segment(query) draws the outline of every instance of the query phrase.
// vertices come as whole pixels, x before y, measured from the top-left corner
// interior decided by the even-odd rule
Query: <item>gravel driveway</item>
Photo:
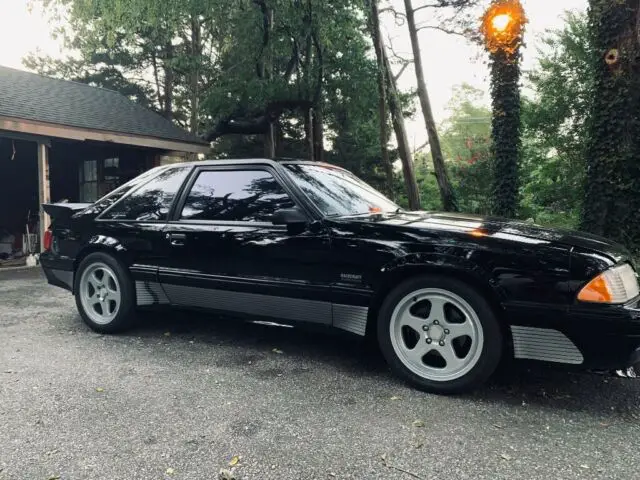
[[[414,391],[395,379],[379,358],[368,355],[357,340],[331,335],[205,318],[191,314],[150,315],[135,331],[117,337],[94,334],[82,324],[70,294],[47,285],[38,269],[0,273],[0,479],[216,479],[236,456],[241,456],[231,475],[239,479],[509,479],[636,478],[640,469],[640,380],[519,367],[503,372],[490,386],[468,397],[441,397]]]

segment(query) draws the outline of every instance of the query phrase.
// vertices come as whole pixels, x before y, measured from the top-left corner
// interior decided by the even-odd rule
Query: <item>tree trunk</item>
[[[417,27],[415,21],[415,16],[411,0],[404,0],[406,15],[410,36],[414,60],[414,66],[416,75],[418,91],[421,107],[427,132],[434,166],[434,170],[438,185],[442,201],[443,207],[445,211],[458,211],[458,207],[454,191],[448,176],[433,114],[424,77]]]
[[[324,136],[323,119],[322,112],[320,106],[317,106],[313,111],[312,121],[313,129],[312,139],[313,143],[313,152],[314,160],[320,162],[324,161]]]
[[[640,52],[638,22],[640,18],[640,0],[628,0],[613,2],[609,0],[590,0],[589,18],[594,48],[598,55],[594,60],[595,85],[586,154],[587,178],[581,225],[582,229],[617,240],[637,252],[640,248],[640,128]]]
[[[191,98],[190,130],[194,135],[198,135],[199,127],[199,100],[200,94],[199,90],[200,76],[200,70],[199,66],[201,61],[202,50],[201,31],[199,16],[195,13],[191,19],[191,68],[190,76]]]
[[[156,91],[156,96],[158,103],[159,111],[164,113],[164,97],[161,93],[161,88],[160,84],[157,57],[155,50],[151,55]]]
[[[276,143],[275,126],[273,123],[269,123],[267,131],[264,137],[264,154],[266,158],[273,159],[276,157]]]
[[[264,60],[263,64],[264,68],[263,77],[265,81],[270,82],[272,78],[273,70],[273,59],[271,53],[271,46],[274,23],[274,9],[268,9],[268,19],[267,26],[268,32],[267,37],[269,40],[264,46]],[[265,136],[264,149],[266,158],[273,159],[276,157],[276,129],[274,124],[271,120],[268,125],[267,132]],[[265,8],[267,8],[265,2]]]
[[[305,131],[307,144],[308,154],[308,158],[310,161],[314,161],[314,151],[313,130],[313,116],[314,118],[313,108],[309,108],[306,112],[305,121]]]
[[[165,44],[165,57],[163,62],[164,76],[164,117],[169,120],[172,120],[173,116],[173,101],[174,79],[174,73],[172,64],[174,48],[170,41]]]
[[[377,60],[377,82],[379,96],[378,103],[379,125],[379,140],[381,152],[381,158],[385,174],[387,195],[394,200],[395,194],[394,189],[393,166],[389,158],[388,145],[389,135],[387,129],[387,98],[384,72],[386,68],[383,59],[383,44],[380,37],[379,16],[377,4],[377,0],[370,0],[371,8],[369,27],[372,38]]]
[[[402,163],[404,179],[405,183],[409,206],[410,210],[420,210],[420,197],[416,179],[413,161],[410,147],[406,131],[402,109],[398,98],[395,80],[384,48],[382,54],[385,67],[385,74],[387,87],[389,108],[391,113],[393,125],[398,145],[399,155]]]
[[[492,214],[508,218],[515,217],[518,203],[520,140],[520,92],[519,88],[520,70],[520,54],[518,48],[513,54],[500,50],[491,54],[491,90],[493,107],[492,112],[492,125],[493,181],[491,198],[492,202]]]

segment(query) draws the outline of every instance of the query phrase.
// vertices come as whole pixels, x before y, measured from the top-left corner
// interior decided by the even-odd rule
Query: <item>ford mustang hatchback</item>
[[[494,372],[501,358],[527,359],[590,368],[623,368],[637,362],[640,343],[640,313],[638,281],[628,251],[601,237],[504,220],[456,214],[405,211],[347,171],[328,164],[299,161],[227,160],[190,163],[154,168],[92,204],[47,204],[42,207],[53,217],[41,262],[49,282],[72,291],[84,322],[98,332],[117,332],[131,325],[137,310],[147,307],[172,306],[204,309],[234,316],[269,319],[282,323],[325,325],[357,335],[375,337],[392,370],[418,388],[437,393],[455,393],[479,386]]]

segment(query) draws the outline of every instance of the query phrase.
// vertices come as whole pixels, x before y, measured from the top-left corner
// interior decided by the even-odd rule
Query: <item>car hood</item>
[[[402,228],[459,233],[468,233],[477,232],[493,238],[531,244],[547,244],[551,243],[568,247],[578,247],[605,255],[617,262],[629,257],[629,252],[621,245],[602,237],[586,233],[556,228],[543,227],[535,224],[493,217],[485,217],[465,214],[422,212],[400,212],[395,213],[359,215],[342,218],[352,221],[372,223]]]

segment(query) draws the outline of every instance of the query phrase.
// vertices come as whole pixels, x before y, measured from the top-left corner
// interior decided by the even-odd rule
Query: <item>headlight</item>
[[[635,273],[633,267],[628,264],[623,264],[612,268],[602,273],[593,279],[582,289],[578,295],[578,300],[587,302],[608,303],[615,304],[624,303],[636,297],[640,291]]]

